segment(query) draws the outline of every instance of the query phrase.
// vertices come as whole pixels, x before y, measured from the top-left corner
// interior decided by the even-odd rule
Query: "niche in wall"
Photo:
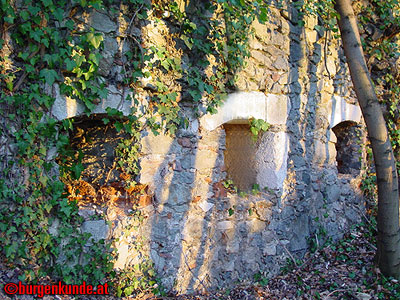
[[[126,171],[126,165],[117,154],[117,149],[122,142],[126,141],[133,146],[135,142],[129,134],[122,130],[118,131],[115,126],[115,120],[111,120],[106,124],[101,120],[106,116],[102,115],[95,115],[88,117],[78,117],[73,120],[73,129],[69,133],[70,143],[67,149],[59,157],[59,164],[65,167],[72,167],[72,169],[63,180],[68,189],[71,199],[76,200],[80,206],[92,203],[101,204],[110,201],[124,200],[131,201],[134,197],[130,188],[129,183],[137,178],[132,178]]]
[[[224,153],[225,166],[227,171],[227,178],[232,180],[237,187],[241,190],[251,190],[252,186],[257,182],[256,153],[257,148],[256,143],[252,140],[252,136],[250,130],[249,125],[243,124],[223,124],[226,134],[226,149]]]
[[[337,154],[336,157],[338,173],[343,174],[350,174],[354,176],[359,175],[361,170],[361,159],[362,155],[360,150],[361,150],[360,140],[362,136],[362,132],[360,127],[357,123],[349,121],[344,121],[331,128],[337,137],[337,141],[335,146]]]

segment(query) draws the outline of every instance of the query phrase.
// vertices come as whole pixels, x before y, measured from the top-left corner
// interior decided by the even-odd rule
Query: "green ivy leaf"
[[[30,17],[29,13],[27,12],[29,11],[24,10],[20,12],[20,14],[21,18],[25,21],[29,19]]]
[[[10,24],[13,24],[14,22],[15,17],[13,16],[6,16],[8,17],[4,17],[4,21]]]
[[[40,11],[41,10],[40,7],[36,6],[28,6],[28,10],[31,14],[32,16],[36,16]]]
[[[66,67],[67,71],[71,71],[77,66],[76,62],[70,59],[71,58],[67,58],[65,59]]]
[[[99,64],[100,59],[100,55],[98,54],[91,53],[89,56],[89,58],[94,64],[98,66]]]
[[[74,178],[79,179],[81,175],[81,174],[84,169],[83,165],[80,163],[73,165]]]
[[[115,122],[115,127],[118,133],[119,132],[122,130],[123,127],[123,124],[119,122]]]
[[[56,81],[54,80],[58,79],[58,75],[55,70],[43,69],[40,72],[40,77],[47,83],[51,86]]]
[[[5,246],[5,250],[6,256],[7,258],[14,257],[14,256],[17,250],[18,246],[19,245],[15,242],[14,242],[10,245]]]
[[[47,7],[53,4],[52,0],[42,0],[42,4],[43,3],[45,7]]]
[[[100,45],[103,40],[103,36],[100,34],[88,33],[87,36],[87,40],[93,45],[95,49],[98,49]]]
[[[63,20],[64,16],[63,17],[64,11],[64,10],[60,8],[58,8],[53,11],[53,15],[59,23],[60,22]]]

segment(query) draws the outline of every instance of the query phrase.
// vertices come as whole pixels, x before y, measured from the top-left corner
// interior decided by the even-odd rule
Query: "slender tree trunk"
[[[400,248],[399,217],[399,202],[398,183],[394,157],[384,118],[372,83],[364,57],[355,16],[351,4],[351,0],[336,0],[335,8],[339,15],[338,20],[340,30],[345,54],[349,68],[354,88],[367,126],[368,134],[372,147],[376,169],[378,189],[378,241],[377,262],[383,274],[400,278]]]

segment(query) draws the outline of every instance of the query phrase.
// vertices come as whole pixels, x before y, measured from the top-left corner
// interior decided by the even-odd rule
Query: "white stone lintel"
[[[288,112],[290,108],[288,103],[288,97],[284,95],[266,94],[254,91],[252,92],[238,92],[230,94],[223,105],[219,108],[217,113],[212,115],[208,114],[204,116],[199,120],[202,127],[210,131],[225,123],[232,124],[248,124],[248,120],[252,118],[261,119],[271,124],[280,125],[286,123]]]
[[[331,107],[330,128],[332,128],[338,124],[345,121],[351,121],[359,123],[362,115],[360,107],[352,104],[347,103],[344,98],[336,95],[332,97]]]

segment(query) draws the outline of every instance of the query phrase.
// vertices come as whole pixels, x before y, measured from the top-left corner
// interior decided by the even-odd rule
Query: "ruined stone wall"
[[[344,121],[361,122],[361,114],[356,102],[340,43],[329,35],[328,40],[313,28],[318,22],[312,17],[304,19],[305,27],[297,25],[300,17],[295,9],[289,6],[278,9],[271,5],[268,24],[253,23],[254,34],[249,43],[251,55],[243,69],[237,71],[236,90],[231,92],[217,114],[198,117],[188,107],[184,111],[189,121],[188,127],[179,129],[175,137],[142,132],[139,182],[149,187],[148,196],[141,203],[142,222],[138,222],[130,213],[128,206],[86,207],[79,212],[86,220],[82,228],[100,238],[118,239],[115,245],[118,252],[115,267],[120,269],[129,268],[150,256],[165,288],[181,292],[225,286],[242,279],[251,279],[255,273],[276,274],[291,256],[299,257],[306,252],[310,239],[319,239],[319,244],[328,238],[339,238],[350,225],[360,221],[363,204],[358,188],[359,178],[348,175],[339,175],[336,164],[336,137],[331,128]],[[120,86],[123,63],[116,63],[118,50],[129,51],[129,45],[119,36],[123,22],[112,18],[105,12],[96,12],[89,17],[92,27],[103,34],[105,40],[101,72],[108,84],[109,97],[101,100],[93,113],[103,114],[108,106],[128,114],[134,100],[125,100],[134,93]],[[247,134],[240,135],[240,131],[250,118],[263,119],[273,126],[253,143],[244,147],[252,159],[251,163],[237,163],[244,177],[251,175],[259,190],[253,192],[249,190],[250,182],[241,188],[247,193],[238,192],[226,182],[228,178],[226,158],[240,160],[244,157],[231,152],[231,143],[252,143]],[[84,108],[74,100],[61,95],[56,83],[49,91],[57,99],[50,113],[59,120],[83,114]],[[167,43],[168,31],[163,23],[150,23],[140,31],[144,43]],[[226,140],[227,128],[238,131],[235,138]],[[109,224],[102,220],[92,220],[92,215],[104,214]],[[146,99],[146,90],[141,90],[135,97]]]

